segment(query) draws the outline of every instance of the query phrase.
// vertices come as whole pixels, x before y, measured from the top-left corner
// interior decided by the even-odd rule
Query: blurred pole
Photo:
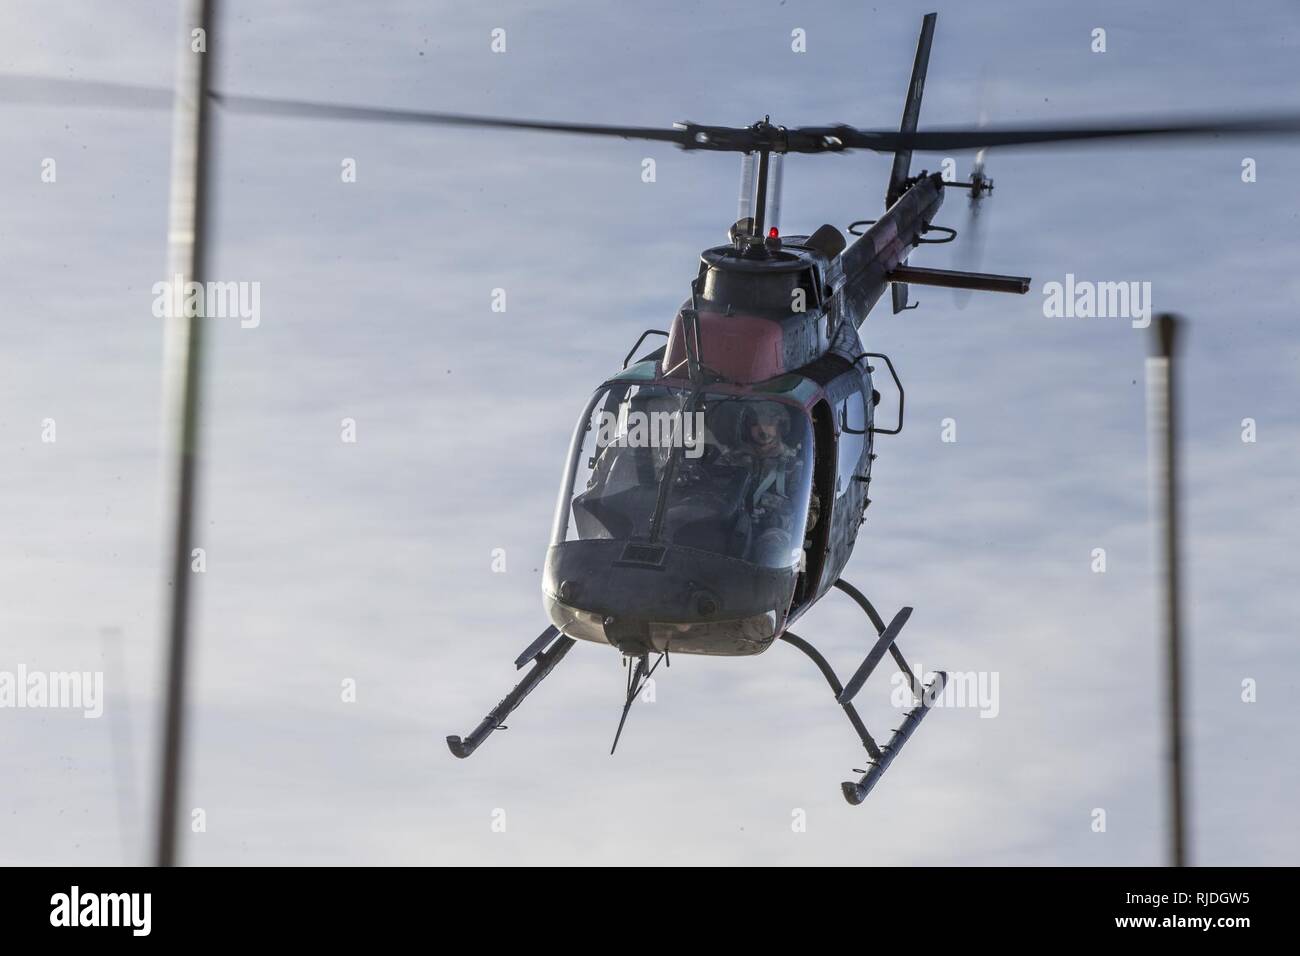
[[[171,562],[167,573],[168,597],[166,689],[157,814],[156,865],[175,865],[184,733],[186,667],[192,574],[190,570],[198,466],[199,418],[204,317],[186,317],[183,305],[186,284],[201,281],[205,271],[203,234],[206,224],[209,124],[208,91],[216,0],[182,0],[180,41],[173,112],[167,282],[172,284],[172,300],[164,321],[164,443],[174,515]]]
[[[1153,499],[1161,526],[1158,533],[1162,554],[1165,581],[1163,606],[1161,614],[1167,655],[1166,727],[1168,739],[1168,759],[1169,861],[1172,866],[1183,867],[1187,860],[1184,789],[1185,771],[1182,724],[1183,708],[1182,689],[1179,542],[1177,371],[1176,358],[1183,321],[1169,313],[1156,316],[1154,353],[1147,361],[1149,445]]]

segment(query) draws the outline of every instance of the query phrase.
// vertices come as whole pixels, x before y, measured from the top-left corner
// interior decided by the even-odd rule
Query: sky
[[[545,626],[539,583],[567,441],[584,403],[644,329],[666,327],[707,247],[722,242],[736,211],[736,159],[618,140],[256,118],[217,113],[211,276],[260,285],[260,324],[210,319],[193,657],[181,856],[186,864],[375,864],[1150,865],[1164,860],[1163,673],[1148,480],[1143,366],[1152,335],[1123,318],[1048,317],[1047,282],[1150,282],[1155,309],[1185,315],[1186,650],[1191,854],[1195,864],[1293,864],[1300,860],[1296,610],[1292,578],[1300,540],[1296,398],[1300,142],[1254,140],[989,151],[984,269],[1034,277],[1027,296],[975,296],[960,310],[946,289],[912,289],[917,311],[868,317],[863,342],[893,358],[908,391],[904,433],[878,439],[871,508],[846,575],[886,613],[916,607],[899,644],[918,669],[997,675],[997,708],[937,708],[862,807],[848,807],[838,787],[865,758],[815,667],[785,644],[752,659],[674,659],[609,756],[625,679],[615,651],[583,642],[472,760],[455,761],[442,739],[468,732],[518,677],[510,662]],[[217,87],[231,92],[519,117],[632,124],[897,124],[923,12],[940,12],[920,124],[1005,123],[1299,107],[1300,13],[1293,4],[1088,3],[587,3],[375,3],[226,1],[210,44]],[[0,709],[0,863],[133,865],[150,859],[163,666],[165,502],[161,393],[162,330],[151,287],[164,278],[171,119],[164,113],[0,104],[0,654],[0,671],[102,671],[106,706],[97,720],[70,709]],[[0,9],[0,72],[169,86],[181,33],[174,5],[9,0]],[[785,167],[784,231],[873,218],[881,211],[889,156],[793,156]],[[798,626],[847,675],[867,649],[866,620],[844,596],[831,593]],[[897,720],[883,669],[859,696],[868,725],[883,737]],[[953,190],[935,222],[962,228],[965,200]],[[924,246],[911,264],[951,268],[954,251]],[[918,153],[912,169],[938,169],[944,156]]]

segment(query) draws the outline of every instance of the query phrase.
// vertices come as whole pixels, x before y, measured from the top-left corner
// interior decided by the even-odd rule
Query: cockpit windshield
[[[774,569],[800,564],[812,488],[813,446],[809,421],[800,407],[770,400],[657,385],[617,383],[598,391],[578,428],[557,514],[555,541],[601,539],[632,540],[676,545],[727,556]]]

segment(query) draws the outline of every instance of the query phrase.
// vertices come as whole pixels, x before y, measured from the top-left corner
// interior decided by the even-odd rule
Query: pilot
[[[741,444],[723,455],[720,464],[749,467],[755,477],[746,496],[759,552],[767,554],[772,548],[789,554],[794,508],[791,498],[801,485],[800,472],[803,465],[795,450],[785,443],[790,425],[788,412],[780,404],[773,402],[747,403],[740,422]],[[819,501],[815,492],[810,499],[806,532],[810,532],[816,524],[819,512]]]

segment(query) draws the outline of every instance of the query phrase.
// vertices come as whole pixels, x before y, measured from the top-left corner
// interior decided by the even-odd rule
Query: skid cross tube
[[[893,647],[895,640],[912,613],[912,607],[903,607],[890,623],[880,634],[871,650],[840,693],[837,699],[842,704],[849,703],[856,695],[888,649]]]
[[[833,585],[852,598],[866,613],[879,635],[883,635],[886,628],[882,618],[868,599],[850,583],[838,578]],[[896,664],[907,677],[911,686],[916,686],[917,681],[901,652],[892,642],[888,649]]]
[[[560,635],[559,630],[552,625],[547,627],[538,638],[531,643],[516,659],[514,663],[517,670],[539,657]]]
[[[482,721],[469,736],[463,739],[456,735],[449,735],[446,739],[450,751],[458,758],[466,758],[475,751],[492,732],[503,727],[503,721],[550,672],[574,645],[575,639],[562,635],[548,650],[536,656],[534,666],[523,679]],[[534,646],[548,635],[544,632]]]

